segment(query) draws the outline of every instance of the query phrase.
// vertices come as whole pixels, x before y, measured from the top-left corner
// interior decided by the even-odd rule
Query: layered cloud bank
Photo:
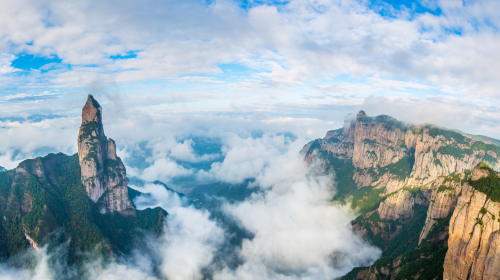
[[[350,222],[356,215],[347,207],[330,202],[336,190],[334,174],[322,174],[315,165],[307,166],[300,154],[304,139],[299,137],[294,140],[287,136],[265,133],[258,137],[244,137],[231,133],[220,152],[225,156],[222,161],[214,162],[207,171],[190,169],[199,176],[224,182],[237,183],[253,177],[249,185],[234,185],[235,188],[253,188],[253,194],[245,199],[234,202],[220,198],[220,208],[208,210],[191,205],[187,199],[159,184],[130,185],[144,194],[134,199],[138,209],[159,205],[168,211],[166,235],[156,238],[151,237],[144,242],[148,245],[135,249],[131,255],[119,257],[110,262],[98,259],[86,266],[83,276],[77,274],[74,268],[64,266],[63,254],[47,253],[46,249],[32,253],[37,259],[35,270],[18,270],[4,266],[1,273],[10,279],[57,279],[82,277],[92,279],[119,279],[132,276],[136,279],[202,279],[204,275],[211,275],[216,279],[316,279],[331,278],[346,274],[352,267],[370,264],[380,256],[380,250],[364,243],[351,231]],[[228,230],[221,221],[212,217],[209,211],[218,211],[252,236],[243,238],[241,245],[229,244],[228,239],[236,233]],[[225,259],[220,255],[229,247],[239,261]],[[151,166],[166,159],[155,159]],[[144,175],[149,167],[139,174]]]
[[[38,1],[24,0],[5,4],[1,14],[0,50],[5,53],[0,60],[1,73],[16,72],[10,64],[13,59],[9,53],[34,55],[57,59],[40,69],[45,72],[43,76],[34,73],[30,83],[54,84],[63,87],[86,86],[99,76],[106,76],[122,83],[169,78],[176,82],[196,82],[240,88],[273,90],[269,86],[291,86],[340,75],[371,76],[375,81],[357,84],[325,83],[321,85],[322,91],[335,92],[372,91],[383,88],[404,88],[425,89],[434,86],[446,91],[457,90],[493,98],[498,85],[497,68],[499,58],[495,51],[500,43],[498,17],[492,12],[499,8],[497,1],[417,1],[413,6],[391,5],[384,2],[348,1],[316,1],[296,0],[278,4],[274,1],[265,1],[261,4],[251,2],[247,5],[237,1],[131,1],[127,2],[86,0],[77,4],[60,1]],[[225,69],[222,65],[232,63],[252,70],[239,82],[197,75],[222,73]],[[424,82],[404,82],[380,77],[395,77]]]
[[[499,3],[493,0],[469,1],[442,0],[418,1],[405,5],[392,4],[381,1],[340,0],[336,1],[178,1],[103,1],[87,0],[78,2],[22,0],[5,4],[0,12],[0,86],[5,95],[0,98],[1,117],[21,114],[52,113],[63,108],[70,117],[74,115],[76,101],[87,93],[111,97],[116,102],[116,97],[123,96],[129,106],[155,112],[235,114],[269,113],[281,117],[314,117],[341,121],[345,112],[361,105],[369,95],[399,98],[407,102],[438,103],[434,98],[474,104],[473,113],[491,105],[498,112],[499,65],[500,23],[496,14]],[[498,122],[498,113],[493,118]]]

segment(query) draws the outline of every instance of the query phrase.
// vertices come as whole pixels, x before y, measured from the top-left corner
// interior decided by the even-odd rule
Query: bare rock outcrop
[[[468,184],[465,184],[450,221],[449,230],[448,248],[444,264],[444,272],[443,279],[500,279],[500,254],[498,253],[500,248],[500,223],[498,217],[500,213],[500,203],[490,200],[487,195],[475,189]],[[486,175],[480,167],[476,167],[473,172],[472,178],[478,179]]]
[[[111,214],[115,212],[119,212],[123,215],[135,215],[135,209],[128,195],[128,191],[125,168],[119,157],[116,154],[116,146],[114,141],[105,137],[102,121],[102,108],[90,94],[82,111],[82,122],[79,133],[78,140],[78,153],[81,170],[81,179],[91,200],[99,204],[100,212],[104,214]]]
[[[433,184],[432,192],[426,218],[425,224],[421,232],[419,240],[419,246],[423,240],[427,238],[428,234],[437,223],[437,219],[447,218],[455,208],[458,198],[461,193],[462,189],[461,178],[462,180],[466,174],[460,174],[462,176],[454,178],[451,176],[438,178]]]
[[[358,188],[371,186],[377,189],[385,187],[385,194],[388,195],[401,189],[405,186],[414,187],[419,187],[430,184],[441,176],[447,176],[454,173],[462,173],[475,167],[485,158],[486,154],[493,159],[490,165],[496,170],[500,170],[500,159],[498,155],[487,148],[471,148],[476,141],[456,133],[428,125],[410,126],[388,116],[369,117],[361,110],[354,119],[346,120],[343,128],[327,132],[324,139],[318,139],[306,145],[302,151],[305,155],[306,161],[311,162],[316,158],[324,157],[325,152],[336,158],[351,161],[354,168],[352,177]],[[314,149],[321,152],[314,153]],[[405,165],[406,161],[410,165]]]
[[[407,219],[413,217],[413,206],[415,203],[414,197],[411,192],[405,190],[401,190],[396,193],[390,196],[382,202],[377,210],[380,219],[385,220],[390,220]]]

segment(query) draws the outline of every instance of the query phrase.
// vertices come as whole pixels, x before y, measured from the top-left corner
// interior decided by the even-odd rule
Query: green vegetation
[[[489,176],[480,179],[475,181],[469,180],[469,184],[476,189],[486,194],[488,198],[495,202],[500,202],[500,178],[488,165],[481,161],[480,165],[482,169],[489,171]]]
[[[403,186],[403,190],[405,190],[413,194],[421,193],[421,189],[418,187]]]
[[[461,180],[461,174],[459,173],[454,173],[451,175],[445,176],[445,178],[443,182],[443,184],[449,182],[459,183]]]
[[[415,159],[413,153],[411,153],[407,156],[405,156],[395,163],[392,163],[383,167],[379,168],[379,170],[380,174],[384,174],[388,172],[389,172],[395,175],[398,180],[404,180],[408,177],[410,176],[413,166]]]
[[[332,137],[328,139],[328,142],[331,143],[336,143],[340,142],[340,139],[335,137]]]
[[[383,127],[388,130],[391,131],[395,131],[393,130],[399,129],[403,132],[405,132],[407,128],[407,125],[406,125],[402,122],[390,116],[384,115],[380,115],[375,117],[370,117],[366,116],[359,118],[359,121],[369,124],[376,123],[382,123]]]
[[[472,149],[475,150],[481,150],[486,152],[488,151],[492,151],[499,156],[500,154],[500,146],[495,145],[491,144],[487,144],[483,142],[479,141],[477,141],[472,145]]]
[[[376,146],[379,144],[375,141],[370,139],[363,139],[363,141],[361,142],[368,144],[372,146]]]
[[[375,274],[376,279],[418,279],[442,279],[443,275],[443,265],[447,249],[446,245],[447,239],[441,240],[438,238],[446,232],[452,213],[445,218],[440,219],[436,219],[437,222],[429,233],[426,240],[424,240],[420,246],[417,245],[421,230],[425,222],[426,214],[426,207],[418,205],[415,209],[415,215],[413,219],[403,223],[391,221],[381,221],[382,225],[381,231],[374,237],[369,226],[365,226],[369,234],[366,237],[375,245],[384,249],[383,256],[370,267],[362,267],[356,268],[339,279],[356,279],[359,272],[369,270],[371,274]],[[392,240],[377,237],[387,236],[387,229],[393,225],[402,225],[402,228]],[[359,217],[354,221],[354,224],[368,225],[373,220],[372,215],[366,219]],[[400,256],[402,256],[401,260],[397,262],[394,261]],[[395,274],[399,269],[399,274]]]
[[[480,211],[480,213],[484,215],[487,214],[487,210],[483,207]]]
[[[444,136],[447,140],[453,138],[457,143],[464,144],[468,144],[465,137],[461,134],[455,131],[446,129],[442,129],[434,126],[429,125],[425,126],[429,131],[429,135],[434,138],[440,135]]]
[[[367,153],[369,157],[374,159],[375,160],[379,159],[378,158],[375,152],[373,151],[368,151]]]
[[[424,241],[422,245],[417,249],[405,255],[406,261],[401,270],[394,279],[415,279],[418,275],[418,279],[443,279],[443,267],[447,249],[443,244],[443,242],[436,243],[427,241]]]
[[[450,186],[441,185],[438,189],[438,193],[446,191],[454,191],[455,188],[454,188]]]
[[[476,135],[460,132],[461,133],[468,137],[477,141],[481,141],[488,144],[493,144],[499,146],[500,146],[500,140],[496,139],[481,135]]]
[[[416,248],[418,244],[420,233],[425,223],[426,218],[427,214],[427,208],[423,205],[414,205],[414,214],[413,218],[406,222],[401,231],[386,245],[384,249],[383,256],[392,257],[396,257],[404,254]]]
[[[380,203],[384,199],[381,195],[385,193],[385,187],[378,189],[374,189],[370,186],[366,186],[368,187],[363,187],[358,190],[353,196],[352,201],[352,208],[355,209],[359,207],[359,209],[362,213],[370,211],[376,209]]]
[[[440,160],[436,158],[434,160],[435,165],[437,165],[443,167],[443,166]]]
[[[417,126],[411,126],[410,129],[413,135],[418,135],[422,134],[422,130],[423,131],[421,127]]]
[[[315,149],[321,149],[321,146],[319,142],[320,142],[320,139],[319,139],[312,141],[310,146],[306,154],[307,155],[311,154]]]
[[[367,219],[369,221],[374,222],[372,223],[377,223],[382,222],[377,212],[373,212]]]
[[[345,200],[349,196],[357,192],[357,186],[353,179],[355,168],[352,163],[351,159],[347,160],[336,157],[330,152],[322,151],[321,157],[329,163],[328,167],[330,172],[332,169],[335,173],[336,187],[337,191],[333,199],[336,200]]]
[[[81,183],[80,167],[77,154],[70,156],[59,153],[40,158],[25,161],[20,164],[25,170],[43,170],[44,174],[36,173],[21,175],[12,171],[0,173],[0,210],[5,218],[4,226],[0,226],[0,258],[7,258],[16,254],[29,247],[24,234],[25,228],[39,245],[65,242],[69,238],[68,248],[68,263],[82,263],[88,255],[82,253],[96,250],[102,253],[129,250],[136,232],[135,227],[160,232],[161,218],[167,214],[159,208],[137,211],[137,217],[132,216],[124,217],[120,214],[110,215],[101,215],[96,206],[89,198],[84,187]],[[35,176],[30,174],[40,174]]]
[[[458,146],[455,144],[450,144],[452,145],[448,145],[442,146],[440,147],[437,152],[442,154],[445,155],[450,155],[454,157],[462,159],[464,156],[465,155],[472,155],[473,151],[474,150],[468,149],[462,149]]]
[[[96,121],[92,121],[85,124],[82,124],[81,129],[81,133],[79,136],[79,142],[81,142],[89,138],[90,138],[90,140],[98,139],[98,137],[91,134],[94,132],[99,132],[102,130],[102,125],[99,127],[99,125]],[[101,130],[99,129],[100,128],[101,128]]]
[[[490,155],[489,154],[485,154],[484,159],[483,157],[483,161],[490,162],[488,163],[494,164],[498,164],[498,160]]]

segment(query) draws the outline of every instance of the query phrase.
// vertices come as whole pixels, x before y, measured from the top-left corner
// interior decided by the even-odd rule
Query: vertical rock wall
[[[470,279],[474,280],[487,279],[500,279],[500,224],[499,220],[500,210],[500,203],[491,201],[485,193],[475,190],[471,185],[465,184],[450,221],[449,230],[448,248],[444,264],[444,272],[443,279]],[[485,176],[480,168],[476,167],[473,174],[473,179],[478,179]]]
[[[78,153],[81,170],[81,175],[82,183],[86,188],[87,193],[93,202],[98,203],[100,208],[100,212],[104,214],[110,214],[114,212],[119,212],[124,215],[135,215],[135,209],[128,196],[128,191],[125,168],[119,157],[116,154],[116,146],[114,141],[105,137],[102,121],[102,108],[90,94],[82,111],[82,122],[79,133],[78,142]]]

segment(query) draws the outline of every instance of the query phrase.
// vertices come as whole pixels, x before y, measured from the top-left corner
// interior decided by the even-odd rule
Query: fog
[[[212,149],[204,154],[198,151],[195,143],[190,140],[177,140],[167,148],[158,148],[161,140],[141,147],[152,147],[144,168],[127,166],[129,177],[137,178],[130,183],[130,187],[144,193],[133,200],[138,209],[160,206],[168,212],[166,220],[166,233],[159,237],[148,236],[143,245],[133,250],[131,254],[104,261],[96,255],[91,263],[86,264],[81,271],[65,266],[64,247],[50,252],[45,248],[37,252],[30,250],[25,253],[37,259],[33,269],[24,269],[3,265],[0,272],[5,279],[199,279],[208,277],[214,279],[330,279],[343,275],[356,266],[365,266],[374,262],[380,255],[380,250],[362,241],[352,230],[349,222],[357,216],[348,206],[331,202],[336,189],[335,174],[325,174],[316,163],[306,164],[300,151],[308,139],[299,134],[295,136],[270,131],[256,136],[249,133],[224,132],[210,135],[220,141],[217,161]],[[244,199],[235,201],[224,198],[216,198],[220,203],[216,210],[193,204],[189,198],[152,181],[159,180],[167,183],[181,176],[190,176],[199,182],[224,182],[237,184],[251,178],[248,185],[233,185],[252,189],[253,193]],[[218,211],[252,237],[243,236],[239,246],[228,241],[237,233],[230,231],[223,221],[214,218],[210,211]],[[128,146],[122,145],[121,150],[125,163],[132,162],[134,154]],[[184,163],[206,161],[207,169],[201,169]],[[183,187],[173,183],[168,185],[186,191]],[[231,252],[232,256],[224,256],[225,252]]]

